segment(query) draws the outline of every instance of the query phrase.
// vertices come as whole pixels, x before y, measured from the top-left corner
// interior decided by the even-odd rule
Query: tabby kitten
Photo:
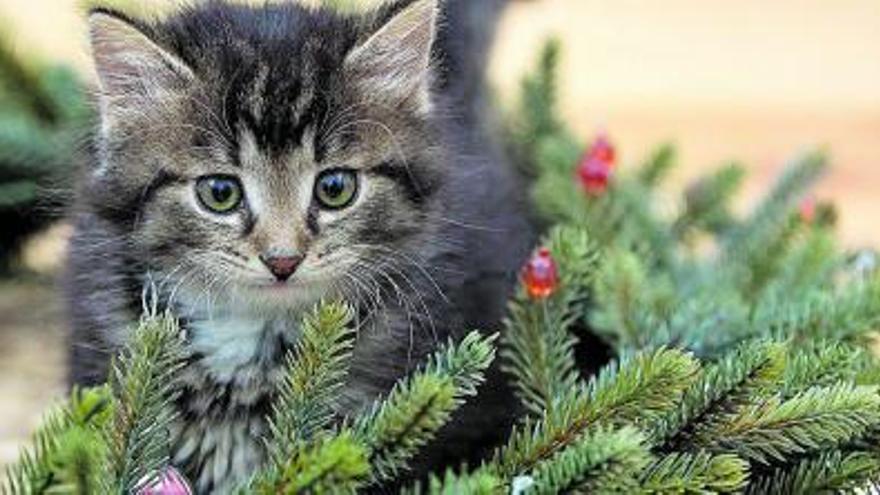
[[[502,0],[399,0],[358,16],[286,3],[249,7],[216,0],[185,8],[163,21],[145,22],[103,8],[92,11],[89,21],[99,84],[100,125],[94,141],[94,164],[83,172],[66,284],[72,325],[71,382],[88,385],[105,380],[109,358],[125,343],[141,310],[144,290],[153,291],[180,319],[187,338],[187,364],[175,379],[180,391],[173,462],[185,470],[199,493],[224,493],[261,464],[265,418],[282,373],[283,358],[296,342],[301,315],[322,298],[343,298],[358,306],[358,331],[352,377],[338,400],[339,412],[355,412],[384,393],[439,343],[473,328],[496,330],[519,266],[532,240],[516,179],[482,125],[481,71],[492,20]],[[479,404],[463,411],[420,465],[425,467],[481,451],[466,445],[487,446],[513,413],[506,390],[490,381]]]

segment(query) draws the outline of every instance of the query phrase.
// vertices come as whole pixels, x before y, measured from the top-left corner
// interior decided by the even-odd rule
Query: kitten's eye
[[[222,214],[229,213],[236,209],[241,204],[243,197],[243,192],[240,182],[235,178],[227,176],[210,176],[199,179],[196,185],[197,194],[202,204],[208,209],[213,212]]]
[[[327,209],[336,210],[348,207],[353,203],[357,195],[358,189],[358,177],[355,171],[342,169],[337,169],[324,172],[319,175],[316,182],[314,195],[320,205]]]

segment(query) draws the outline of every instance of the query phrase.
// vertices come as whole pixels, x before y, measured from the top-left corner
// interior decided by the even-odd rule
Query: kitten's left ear
[[[391,17],[370,37],[347,56],[345,66],[351,77],[365,94],[384,99],[392,103],[410,105],[415,112],[426,113],[430,108],[431,54],[436,34],[439,7],[438,0],[403,0],[390,7]]]

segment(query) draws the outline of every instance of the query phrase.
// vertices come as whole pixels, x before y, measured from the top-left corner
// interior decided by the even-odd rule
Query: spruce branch
[[[406,469],[408,461],[433,438],[438,430],[448,422],[453,412],[462,405],[466,397],[475,395],[477,387],[483,380],[484,374],[494,359],[494,337],[485,337],[474,331],[456,345],[451,342],[433,355],[424,369],[397,384],[386,399],[378,401],[367,411],[353,421],[354,437],[368,448],[373,481],[388,481]]]
[[[694,437],[708,438],[718,425],[722,424],[743,407],[772,393],[777,387],[785,368],[785,346],[776,343],[754,342],[744,345],[705,371],[697,383],[685,393],[680,406],[658,424],[658,428],[653,431],[655,441],[667,452],[680,450],[685,446],[693,447]]]
[[[561,277],[559,288],[550,298],[538,301],[529,298],[522,288],[511,304],[509,318],[505,320],[506,331],[504,335],[502,355],[504,362],[503,369],[514,378],[514,385],[521,401],[532,414],[539,414],[552,406],[554,399],[574,387],[579,379],[573,353],[576,340],[568,329],[581,317],[591,278],[597,263],[597,256],[594,248],[583,230],[571,228],[555,228],[548,239],[549,248],[558,265]]]
[[[861,373],[870,368],[875,358],[869,355],[867,350],[845,342],[825,341],[815,341],[792,351],[787,364],[783,378],[782,397],[789,398],[810,388],[818,386],[826,387],[839,383],[855,383]]]
[[[817,339],[832,339],[844,341],[864,342],[880,323],[880,278],[875,277],[864,281],[854,282],[839,290],[813,290],[801,295],[797,299],[791,300],[782,296],[766,302],[755,308],[752,326],[777,339],[790,339],[796,344],[807,342]]]
[[[554,135],[562,126],[557,117],[557,88],[558,68],[561,51],[561,45],[558,40],[550,40],[545,45],[540,55],[538,67],[536,71],[522,82],[522,97],[519,123],[520,127],[517,141],[524,144],[530,155],[534,155],[535,146],[546,136]]]
[[[133,492],[145,483],[152,482],[161,469],[168,463],[170,448],[169,427],[174,417],[171,404],[175,398],[174,381],[177,372],[183,365],[183,343],[177,320],[169,314],[145,316],[132,336],[132,341],[128,344],[112,367],[110,377],[114,407],[103,433],[108,446],[108,456],[101,478],[101,493],[125,495]]]
[[[367,450],[354,436],[350,431],[345,430],[333,435],[320,434],[310,442],[297,442],[289,452],[289,457],[279,470],[253,481],[245,492],[261,495],[299,495],[329,493],[339,494],[354,493],[368,478],[370,470]]]
[[[321,303],[303,320],[300,337],[293,353],[287,357],[285,378],[279,389],[279,395],[272,407],[272,413],[269,422],[270,437],[265,441],[273,463],[279,466],[285,464],[300,443],[309,441],[314,435],[329,428],[334,416],[334,404],[348,374],[348,368],[353,349],[354,329],[350,327],[353,316],[351,308],[343,304]]]
[[[880,399],[876,387],[841,384],[830,387],[818,387],[810,389],[786,401],[774,397],[743,408],[726,422],[714,425],[692,440],[692,448],[701,448],[720,453],[734,453],[745,459],[762,464],[774,462],[784,462],[792,455],[800,455],[836,447],[858,438],[880,424]]]
[[[625,427],[618,430],[599,429],[586,435],[573,445],[555,454],[550,458],[540,463],[533,471],[534,487],[529,493],[537,495],[550,495],[562,493],[579,493],[598,494],[631,493],[637,491],[639,473],[650,463],[650,455],[645,445],[643,435],[633,427]]]
[[[851,452],[833,451],[820,454],[814,458],[808,458],[800,461],[792,467],[788,466],[775,469],[769,474],[752,481],[745,492],[746,495],[788,495],[846,493],[874,493],[866,489],[876,483],[880,472],[880,460],[874,455],[861,452]]]
[[[727,454],[713,455],[705,452],[695,453],[673,453],[654,461],[640,476],[640,492],[646,494],[725,494],[740,493],[747,485],[749,474],[749,465],[736,456]]]
[[[587,430],[603,425],[619,426],[635,424],[648,430],[678,404],[684,392],[696,379],[698,364],[692,357],[678,350],[660,349],[655,351],[642,353],[606,368],[586,386],[579,386],[557,399],[553,407],[538,421],[527,420],[515,428],[508,443],[497,452],[492,463],[493,469],[505,480],[529,472],[539,463],[553,456],[559,451],[577,443]]]
[[[502,493],[502,485],[499,479],[483,468],[470,473],[457,473],[449,468],[442,476],[431,475],[425,484],[418,482],[413,486],[402,491],[402,495],[496,495]]]
[[[647,187],[654,187],[660,184],[673,168],[677,158],[677,149],[671,144],[665,144],[657,149],[645,162],[636,173],[637,181]]]
[[[734,194],[739,190],[745,176],[745,170],[740,164],[730,164],[689,186],[685,192],[685,205],[684,209],[671,227],[677,239],[683,239],[695,229],[704,230],[714,234],[722,233],[733,225],[734,221],[732,216],[730,204]]]
[[[51,489],[46,490],[46,494],[85,495],[91,495],[99,493],[100,479],[102,472],[102,463],[106,457],[105,445],[100,436],[100,432],[94,429],[76,425],[62,434],[59,441],[60,447],[55,459],[55,470]]]
[[[762,291],[761,295],[757,304],[762,304],[764,298],[770,299],[767,304],[775,304],[781,300],[796,301],[812,291],[819,289],[833,289],[835,270],[843,265],[843,255],[838,252],[833,236],[826,229],[815,229],[806,233],[798,244],[794,246],[780,262],[778,272]]]
[[[772,190],[753,212],[750,218],[734,229],[724,240],[722,259],[727,269],[740,279],[738,283],[746,293],[757,293],[759,288],[776,273],[778,260],[785,255],[796,227],[791,221],[791,213],[797,204],[804,196],[810,187],[814,185],[827,169],[827,159],[822,152],[813,152],[805,155],[791,164]]]
[[[6,38],[10,36],[6,33],[0,33],[0,94],[9,94],[16,100],[22,102],[25,111],[34,115],[41,121],[52,123],[56,117],[54,110],[49,104],[50,99],[43,92],[36,68],[27,64],[23,57],[14,52],[11,42]]]
[[[652,328],[646,328],[644,315],[651,301],[648,292],[654,285],[648,283],[647,269],[642,262],[639,256],[625,249],[619,249],[608,252],[594,284],[594,307],[590,314],[590,322],[595,331],[621,349],[639,349],[645,345]]]
[[[11,495],[18,494],[37,495],[47,493],[60,484],[70,482],[69,474],[84,472],[74,464],[92,465],[103,460],[103,444],[99,442],[84,447],[80,441],[84,435],[99,431],[107,420],[108,412],[111,408],[109,390],[102,387],[93,389],[74,389],[68,404],[56,407],[47,414],[40,427],[34,435],[31,448],[22,451],[17,462],[7,468],[4,485],[0,485],[0,493]],[[76,441],[76,445],[72,444],[71,440]]]

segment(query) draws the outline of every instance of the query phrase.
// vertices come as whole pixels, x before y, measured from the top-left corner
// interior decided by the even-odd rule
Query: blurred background
[[[526,0],[513,2],[502,23],[490,72],[501,106],[514,106],[520,77],[530,69],[543,42],[552,35],[561,39],[563,50],[561,106],[569,123],[585,140],[604,129],[616,144],[623,164],[640,160],[661,142],[677,143],[682,164],[673,183],[681,188],[691,178],[732,160],[744,163],[750,172],[742,207],[763,190],[791,156],[806,148],[824,146],[831,152],[835,168],[819,190],[819,199],[835,201],[840,211],[840,232],[845,246],[856,248],[880,244],[880,231],[873,216],[880,213],[874,187],[880,183],[880,8],[878,0],[742,0],[735,2],[692,0]],[[78,0],[4,0],[0,5],[0,230],[0,424],[0,465],[12,460],[50,402],[63,393],[64,351],[63,319],[54,289],[54,277],[63,263],[67,227],[55,213],[63,208],[64,196],[40,196],[42,191],[62,190],[69,177],[73,151],[82,143],[82,129],[90,114],[80,89],[93,79],[86,42],[83,10]],[[139,0],[149,10],[165,8],[174,1]]]

